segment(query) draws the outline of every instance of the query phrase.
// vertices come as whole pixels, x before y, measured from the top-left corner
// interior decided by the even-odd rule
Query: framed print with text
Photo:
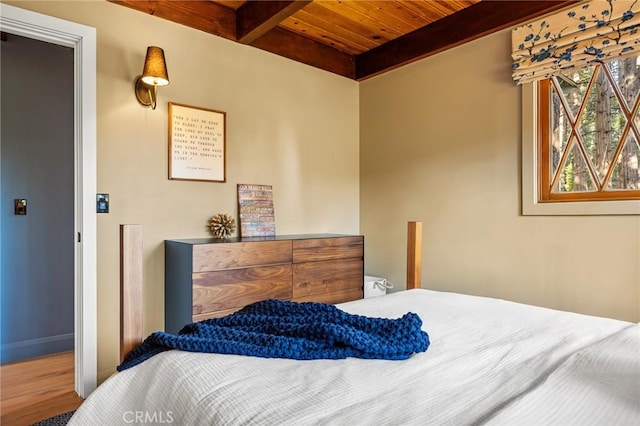
[[[226,182],[226,113],[219,111],[169,102],[169,180],[186,180],[220,182]]]

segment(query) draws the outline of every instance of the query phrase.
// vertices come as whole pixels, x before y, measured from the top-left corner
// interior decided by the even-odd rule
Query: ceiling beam
[[[501,0],[484,0],[373,49],[355,56],[277,26],[281,22],[313,0],[247,1],[237,10],[211,1],[169,0],[108,0],[114,3],[235,41],[239,41],[272,53],[359,81],[368,78],[492,33],[578,2],[578,0],[541,0],[535,1]]]
[[[396,39],[390,41],[369,51],[360,54],[355,57],[356,67],[356,80],[362,80],[476,39],[481,37],[553,11],[577,2],[577,0],[554,1],[548,0],[536,1],[484,0]]]
[[[240,7],[259,2],[260,10],[252,7],[244,12],[238,10],[238,20],[235,10],[210,1],[168,0],[109,0],[110,2],[128,7],[148,14],[197,29],[235,41],[239,33],[237,22],[243,20],[242,28],[254,28],[248,32],[254,35],[258,34],[256,28],[261,27],[259,31],[265,33],[248,44],[266,51],[353,79],[356,77],[354,57],[331,47],[296,34],[288,30],[277,27],[277,23],[271,23],[275,19],[285,19],[283,14],[292,14],[307,4],[312,0],[284,1],[251,1]],[[263,22],[268,22],[273,26],[269,29]],[[274,3],[275,6],[266,5],[262,3]],[[245,18],[239,18],[243,13]]]
[[[219,36],[236,41],[236,15],[234,9],[213,2],[207,1],[174,0],[170,1],[148,0],[108,0],[108,1],[134,9],[158,17],[180,24],[194,28]]]
[[[311,0],[293,0],[285,1],[263,0],[261,1],[248,1],[238,8],[236,12],[237,30],[237,40],[242,43],[249,44],[275,27],[281,22],[313,1]]]
[[[287,30],[279,27],[276,27],[251,43],[252,46],[268,51],[272,53],[346,77],[353,79],[356,77],[354,57],[324,44],[316,42],[312,40]]]

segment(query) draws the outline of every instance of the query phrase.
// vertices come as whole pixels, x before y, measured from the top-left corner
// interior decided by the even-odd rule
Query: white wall
[[[368,274],[382,276],[404,287],[406,220],[424,221],[423,287],[503,298],[543,306],[634,321],[640,320],[640,218],[635,216],[539,217],[521,216],[521,90],[510,78],[510,34],[508,30],[469,43],[363,82],[360,86],[361,176],[361,232],[366,235],[366,270]]]
[[[215,213],[237,214],[236,185],[240,183],[273,184],[277,233],[281,234],[304,233],[359,233],[359,155],[358,86],[356,82],[265,52],[103,1],[65,1],[21,2],[9,1],[5,3],[97,28],[98,191],[110,194],[110,214],[98,214],[98,378],[103,379],[113,371],[118,361],[119,287],[119,223],[141,223],[144,227],[145,333],[162,329],[164,322],[164,239],[207,236],[206,221]],[[167,105],[169,101],[227,112],[227,183],[168,181]],[[142,70],[146,48],[149,44],[164,48],[171,84],[159,90],[159,104],[155,111],[138,105],[133,92],[133,80]]]

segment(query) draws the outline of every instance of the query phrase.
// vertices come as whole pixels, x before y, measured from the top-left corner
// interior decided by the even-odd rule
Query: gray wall
[[[1,128],[0,143],[1,173],[0,227],[1,251],[0,288],[1,362],[5,362],[73,349],[74,197],[73,108],[73,53],[70,49],[9,34],[7,42],[1,42]],[[15,197],[28,199],[26,216],[15,216],[13,206]]]

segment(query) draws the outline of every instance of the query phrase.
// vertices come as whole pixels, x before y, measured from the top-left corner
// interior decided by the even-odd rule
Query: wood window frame
[[[555,177],[552,176],[550,160],[550,153],[551,103],[552,85],[559,94],[562,89],[550,78],[537,81],[538,135],[538,155],[536,159],[539,179],[539,202],[564,202],[587,201],[609,201],[638,200],[640,196],[640,190],[605,190],[604,188],[613,173],[614,167],[612,163],[601,184],[596,177],[596,173],[581,142],[576,145],[582,153],[583,157],[587,160],[586,164],[597,188],[597,191],[585,192],[572,192],[562,193],[552,192],[551,189],[557,185],[558,178],[561,167],[570,151],[570,141],[559,162],[559,167]],[[612,159],[618,158],[622,151],[626,138],[631,130],[631,126],[625,128]],[[627,121],[633,121],[638,108],[638,104],[632,107],[630,112],[623,108],[623,112]],[[573,127],[567,139],[571,141],[574,137],[579,139]],[[591,79],[586,93],[590,93],[595,79]],[[583,103],[577,115],[580,116],[584,107]],[[617,86],[613,85],[614,90],[618,91]],[[600,65],[596,67],[607,68]]]
[[[538,105],[538,97],[537,82],[521,84],[522,98],[522,122],[521,157],[522,161],[521,168],[522,177],[521,186],[521,214],[525,216],[582,215],[640,215],[640,200],[575,200],[571,202],[556,202],[540,201],[540,173],[538,166],[541,155],[538,136],[541,131],[540,119],[541,114]]]

